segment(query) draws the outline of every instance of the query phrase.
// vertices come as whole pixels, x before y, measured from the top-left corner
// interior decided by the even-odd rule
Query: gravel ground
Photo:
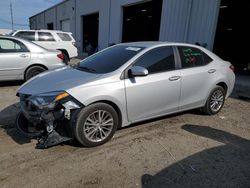
[[[0,182],[1,188],[10,187],[125,187],[250,187],[250,102],[232,98],[227,100],[223,109],[220,113],[214,116],[205,116],[196,111],[191,111],[137,124],[117,131],[113,139],[106,144],[95,148],[84,148],[75,143],[71,143],[54,147],[44,150],[35,149],[36,140],[30,140],[19,135],[13,127],[16,114],[19,109],[18,100],[14,93],[21,83],[16,82],[0,83],[0,136]]]

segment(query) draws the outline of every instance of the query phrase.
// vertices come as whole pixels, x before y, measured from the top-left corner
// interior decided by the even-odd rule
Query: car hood
[[[36,76],[22,85],[18,90],[17,93],[27,94],[32,95],[50,92],[57,91],[65,91],[74,87],[95,81],[102,75],[100,74],[95,74],[82,71],[73,68],[69,66],[50,71],[47,71]]]

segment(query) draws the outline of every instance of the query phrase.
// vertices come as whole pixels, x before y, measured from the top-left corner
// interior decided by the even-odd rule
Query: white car
[[[83,145],[89,147],[98,146],[110,140],[117,128],[127,126],[133,123],[191,109],[200,108],[207,114],[212,115],[218,113],[222,108],[225,100],[232,92],[235,80],[234,67],[228,62],[224,61],[214,54],[202,47],[189,44],[161,42],[137,42],[116,45],[101,51],[85,59],[75,66],[62,68],[56,71],[52,71],[39,75],[34,79],[22,85],[16,93],[20,98],[21,112],[17,118],[16,128],[25,135],[40,137],[38,146],[44,148],[75,138]],[[32,129],[37,131],[32,133]]]
[[[34,76],[38,74],[47,70],[50,70],[66,66],[66,64],[64,61],[64,55],[60,51],[56,50],[48,50],[44,48],[26,40],[14,37],[6,36],[0,36],[0,81],[15,80],[28,80]]]
[[[47,49],[60,50],[65,56],[68,60],[71,58],[75,57],[78,55],[76,46],[75,45],[75,40],[72,36],[72,34],[73,33],[54,30],[18,30],[10,34],[13,36],[26,39],[27,40],[31,41]]]

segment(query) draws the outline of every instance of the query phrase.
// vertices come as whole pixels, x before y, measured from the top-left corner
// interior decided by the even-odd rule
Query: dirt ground
[[[196,111],[190,111],[134,125],[117,131],[113,139],[106,144],[95,148],[84,148],[75,143],[61,145],[44,150],[35,149],[36,140],[30,140],[19,135],[13,127],[18,108],[18,100],[15,96],[15,91],[21,83],[0,83],[0,188],[13,187],[123,187],[216,187],[250,187],[250,102],[232,98],[227,100],[223,109],[217,116],[205,116]]]

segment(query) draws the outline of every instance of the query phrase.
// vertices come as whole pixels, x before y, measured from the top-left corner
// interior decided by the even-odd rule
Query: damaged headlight
[[[34,105],[40,109],[45,108],[54,108],[57,102],[69,96],[69,94],[67,92],[63,91],[56,91],[58,92],[53,92],[45,93],[37,95],[31,96],[29,99],[30,102],[34,104]]]

